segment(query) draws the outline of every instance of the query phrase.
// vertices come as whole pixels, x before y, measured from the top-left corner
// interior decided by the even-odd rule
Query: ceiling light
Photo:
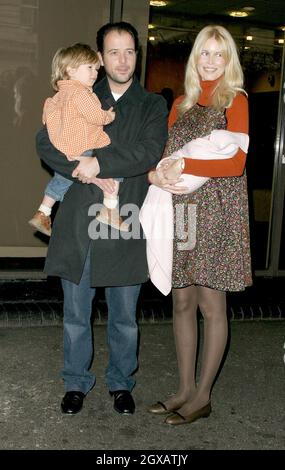
[[[155,41],[156,37],[155,39],[155,36],[149,36],[148,40],[149,38],[149,41]]]
[[[167,2],[166,1],[158,0],[151,0],[150,3],[151,6],[158,7],[162,7],[167,5]]]
[[[255,7],[249,6],[245,6],[247,7],[243,7],[243,10],[249,12],[251,12],[255,10]]]
[[[249,35],[247,37],[246,35],[246,40],[251,41],[253,40],[253,36]]]
[[[249,14],[245,11],[233,11],[229,12],[229,15],[233,17],[247,17],[248,15]]]
[[[278,39],[278,44],[284,44],[284,39]]]
[[[281,29],[283,31],[285,31],[285,26],[282,26]]]

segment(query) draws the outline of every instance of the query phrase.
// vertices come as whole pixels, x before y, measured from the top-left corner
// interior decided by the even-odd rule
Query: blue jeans
[[[57,173],[54,174],[54,175],[47,185],[45,191],[45,195],[49,196],[50,197],[56,201],[60,201],[61,202],[63,200],[64,196],[69,188],[73,183],[74,182],[70,180]]]
[[[66,391],[80,391],[87,394],[95,384],[96,378],[94,373],[90,372],[93,356],[93,342],[91,321],[92,303],[95,293],[95,288],[90,287],[90,253],[89,251],[85,264],[81,280],[78,285],[66,280],[62,280],[64,295],[64,366],[62,372]],[[108,321],[107,334],[109,350],[109,361],[106,371],[106,382],[110,391],[121,390],[132,390],[135,384],[133,374],[137,368],[138,363],[137,359],[138,329],[136,318],[136,307],[141,285],[121,287],[109,287],[105,289],[106,298],[108,309]]]
[[[45,191],[45,195],[49,196],[50,197],[56,201],[60,201],[61,202],[63,200],[64,196],[69,188],[73,183],[74,182],[70,180],[57,173],[54,174],[54,175],[47,185]],[[114,178],[115,181],[121,182],[125,179],[123,178]]]
[[[70,180],[55,172],[54,175],[47,185],[45,191],[45,195],[49,196],[50,197],[56,201],[62,201],[65,195],[69,188],[73,183],[74,182]],[[88,156],[92,156],[93,152],[92,150],[87,150],[81,155]]]
[[[50,197],[56,201],[63,201],[63,199],[70,186],[74,183],[70,180],[55,172],[54,175],[47,185],[45,191],[45,195],[49,196]],[[87,150],[81,155],[88,156],[92,156],[93,152],[93,150]],[[123,181],[123,178],[114,178],[116,181],[121,182]]]

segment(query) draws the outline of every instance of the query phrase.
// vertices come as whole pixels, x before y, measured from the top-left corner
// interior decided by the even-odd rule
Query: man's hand
[[[79,160],[79,164],[78,165],[73,172],[72,175],[74,178],[78,178],[81,182],[90,184],[92,182],[91,179],[95,177],[99,174],[100,170],[99,164],[96,157],[79,157],[78,160]]]

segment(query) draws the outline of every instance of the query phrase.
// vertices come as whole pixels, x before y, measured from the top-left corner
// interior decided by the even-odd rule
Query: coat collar
[[[141,85],[137,78],[134,75],[133,81],[129,88],[126,91],[119,99],[116,103],[123,101],[125,105],[127,102],[134,105],[138,105],[138,101],[142,101],[148,93]],[[100,82],[96,83],[94,87],[94,91],[99,97],[101,101],[103,100],[109,103],[114,101],[109,85],[108,81],[105,76]]]

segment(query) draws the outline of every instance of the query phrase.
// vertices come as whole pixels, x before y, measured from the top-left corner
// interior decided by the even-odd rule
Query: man
[[[134,74],[138,48],[137,31],[129,23],[120,22],[103,26],[97,33],[97,45],[100,59],[105,68],[106,77],[93,87],[104,110],[114,106],[116,114],[115,121],[105,128],[111,139],[111,145],[96,150],[96,157],[83,157],[79,164],[69,161],[51,145],[45,127],[37,134],[37,149],[41,158],[53,169],[76,182],[71,187],[60,206],[53,226],[45,268],[46,274],[59,276],[62,281],[64,296],[64,364],[62,372],[66,392],[61,403],[62,412],[73,415],[81,410],[85,396],[95,384],[95,375],[90,370],[93,355],[92,332],[90,320],[95,287],[104,286],[108,310],[108,330],[109,362],[106,372],[106,380],[110,393],[114,398],[114,408],[118,413],[131,414],[135,412],[135,405],[131,392],[135,384],[134,373],[137,368],[137,346],[138,330],[136,322],[136,307],[141,285],[148,277],[144,237],[127,237],[115,230],[116,236],[101,237],[89,236],[88,230],[91,220],[87,213],[93,204],[102,202],[102,188],[112,184],[112,177],[123,177],[124,181],[120,185],[120,206],[141,207],[148,188],[147,173],[161,158],[167,136],[167,109],[164,99],[143,89]]]

